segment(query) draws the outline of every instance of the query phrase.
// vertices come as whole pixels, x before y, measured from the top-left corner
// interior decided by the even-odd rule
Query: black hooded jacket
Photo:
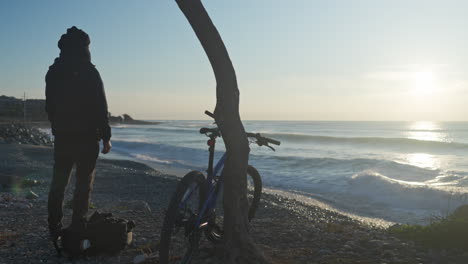
[[[79,139],[94,137],[101,138],[106,142],[110,140],[111,133],[107,103],[102,80],[98,71],[92,63],[88,61],[73,61],[57,58],[52,66],[50,66],[46,76],[46,109],[52,128],[52,133],[56,136],[64,136]]]

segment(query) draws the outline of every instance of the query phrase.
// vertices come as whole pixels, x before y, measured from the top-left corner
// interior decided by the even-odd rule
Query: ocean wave
[[[177,146],[169,144],[156,142],[152,142],[144,139],[132,139],[130,140],[121,139],[113,141],[113,147],[118,149],[127,150],[133,152],[145,153],[149,152],[153,152],[157,153],[163,150],[168,152],[179,153],[177,152],[188,153],[193,154],[192,151],[198,151],[199,149],[181,146]]]
[[[370,216],[375,216],[398,222],[411,221],[420,221],[421,216],[448,212],[468,201],[468,192],[467,187],[468,173],[451,171],[449,172],[438,169],[423,168],[386,159],[361,158],[349,159],[322,157],[283,156],[270,153],[266,154],[255,152],[250,155],[250,163],[258,169],[264,181],[264,186],[278,188],[284,190],[295,190],[314,195],[324,197],[327,202],[331,202],[341,208],[354,212],[363,212]],[[167,165],[184,169],[206,170],[208,155],[206,148],[196,148],[185,146],[177,146],[166,143],[156,143],[115,140],[113,150],[140,161],[155,164]],[[219,158],[223,151],[217,151],[215,161]]]
[[[169,165],[174,163],[174,161],[160,159],[153,156],[146,155],[140,154],[131,154],[136,158],[142,160],[150,161],[155,162],[161,164]]]
[[[280,178],[289,175],[295,175],[301,179],[300,181],[309,180],[311,175],[320,178],[337,178],[348,177],[359,171],[371,169],[399,180],[411,180],[422,182],[433,180],[442,174],[441,170],[428,168],[423,168],[390,160],[382,159],[361,158],[351,159],[343,159],[323,157],[313,157],[274,155],[269,153],[254,152],[250,154],[250,162],[254,165],[266,171],[271,171],[277,174],[280,170],[282,174]],[[208,153],[205,147],[196,148],[187,146],[177,146],[164,143],[146,142],[144,139],[132,141],[124,140],[114,140],[114,149],[121,152],[129,153],[137,153],[165,160],[183,160],[195,166],[202,166],[207,163]],[[216,153],[216,157],[220,157],[223,152],[220,148]]]
[[[258,161],[263,168],[269,170],[269,167],[278,169],[279,165],[281,171],[288,172],[291,170],[299,173],[298,177],[302,178],[301,181],[313,178],[336,179],[341,179],[349,177],[358,172],[366,170],[373,170],[386,175],[394,179],[405,181],[414,181],[421,182],[432,181],[445,173],[439,169],[423,168],[390,160],[380,159],[359,158],[353,159],[341,159],[321,157],[305,157],[283,156],[271,156],[267,157],[251,155],[251,160],[254,164]]]
[[[186,127],[186,128],[165,127],[149,127],[144,129],[147,132],[161,132],[168,133],[166,132],[181,133],[189,133],[194,134],[198,133],[198,129]]]
[[[125,138],[113,136],[112,139],[113,143],[117,142],[134,143],[150,143],[151,141],[145,138]]]
[[[113,129],[124,130],[132,129],[134,130],[138,130],[146,133],[157,132],[188,133],[186,132],[195,133],[199,130],[196,128],[200,128],[203,126],[197,125],[190,125],[182,126],[180,125],[168,126],[160,124],[158,125],[140,125],[126,124],[122,124],[120,125],[113,125],[112,127]]]
[[[467,202],[468,200],[467,188],[457,187],[436,186],[418,182],[397,180],[371,170],[365,170],[354,175],[348,180],[349,186],[347,192],[356,196],[367,196],[369,203],[381,203],[389,205],[395,208],[400,208],[422,210],[437,210],[441,211],[445,210],[449,211]]]
[[[200,149],[181,146],[175,146],[170,144],[138,141],[131,141],[115,140],[113,146],[113,150],[119,153],[138,159],[160,163],[166,163],[170,162],[172,165],[184,168],[188,168],[199,169],[202,165],[207,163],[208,157],[208,152],[204,149]]]
[[[407,138],[396,138],[374,137],[337,137],[317,135],[313,135],[294,133],[265,133],[264,136],[270,137],[279,140],[294,142],[311,142],[319,144],[361,144],[381,146],[393,146],[416,147],[441,148],[452,149],[468,150],[468,144],[457,142],[448,142],[438,141],[422,140]]]

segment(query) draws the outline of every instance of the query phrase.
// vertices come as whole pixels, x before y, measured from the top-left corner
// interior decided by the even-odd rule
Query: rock
[[[149,214],[151,213],[151,209],[148,203],[144,201],[140,200],[132,200],[128,201],[121,201],[118,206],[118,207],[125,208],[129,210],[136,211],[142,211]]]
[[[356,242],[352,240],[348,241],[347,241],[344,246],[345,247],[355,247],[356,246]]]
[[[46,145],[50,145],[50,140],[49,135],[43,132],[38,129],[27,125],[13,123],[15,124],[4,125],[0,125],[0,138],[1,138],[0,142],[23,144]]]
[[[391,258],[395,256],[395,252],[391,250],[387,249],[388,250],[384,250],[382,254],[383,256],[384,257],[388,259],[389,258]]]
[[[328,255],[332,253],[332,251],[328,249],[320,249],[319,252],[319,254],[324,255]]]
[[[391,249],[395,247],[391,244],[386,242],[384,242],[381,244],[381,248],[385,250],[386,249]]]
[[[32,204],[28,203],[17,203],[13,204],[14,207],[18,209],[28,209],[32,208]]]
[[[21,182],[21,186],[24,187],[31,187],[36,186],[40,184],[40,182],[36,180],[27,178],[28,179],[23,179]]]
[[[348,251],[351,251],[353,247],[349,245],[344,245],[343,248],[344,249]]]
[[[19,183],[19,177],[13,175],[9,175],[3,174],[0,173],[0,185],[4,188],[10,188]]]
[[[10,202],[14,199],[13,194],[9,193],[2,193],[0,196],[0,202],[5,203]]]
[[[36,186],[41,184],[42,183],[37,180],[31,179],[25,179],[21,180],[21,187],[31,187]]]
[[[376,248],[381,248],[384,243],[383,241],[374,239],[375,240],[372,240],[368,241],[369,246]]]
[[[134,260],[133,261],[134,264],[144,263],[142,262],[146,261],[146,255],[144,254],[139,255],[135,256]]]
[[[142,263],[148,261],[146,260],[156,259],[158,256],[158,254],[156,253],[148,255],[146,254],[137,255],[133,260],[133,263],[136,264]]]
[[[37,195],[37,194],[30,190],[26,195],[26,198],[32,200],[32,199],[36,199],[40,197]]]

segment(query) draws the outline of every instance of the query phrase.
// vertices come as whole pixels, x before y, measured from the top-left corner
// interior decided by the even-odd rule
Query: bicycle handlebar
[[[276,145],[280,145],[281,142],[273,139],[262,136],[260,133],[250,133],[248,132],[246,133],[247,137],[251,137],[255,138],[259,141],[259,145],[267,145],[261,143],[270,143]]]
[[[205,114],[214,119],[215,119],[215,118],[214,114],[207,110],[205,110]]]
[[[266,141],[272,144],[277,145],[279,146],[281,143],[282,142],[273,139],[267,138],[265,136]]]
[[[246,132],[246,136],[254,138],[258,141],[256,143],[260,146],[267,146],[274,150],[273,148],[268,145],[270,143],[279,146],[281,142],[273,139],[262,136],[260,133],[252,133]],[[208,128],[203,128],[199,130],[201,134],[213,133],[217,136],[219,136],[219,129],[217,128],[212,128],[214,129]],[[215,118],[214,114],[207,110],[206,109],[205,114],[213,118],[214,119]]]

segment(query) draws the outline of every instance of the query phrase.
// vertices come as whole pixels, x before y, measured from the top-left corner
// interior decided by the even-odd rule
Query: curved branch
[[[222,40],[220,35],[209,16],[200,0],[176,0],[176,2],[183,13],[191,25],[204,50],[207,55],[213,69],[218,86],[234,88],[231,85],[235,84],[235,90],[238,90],[235,71],[226,48]]]

